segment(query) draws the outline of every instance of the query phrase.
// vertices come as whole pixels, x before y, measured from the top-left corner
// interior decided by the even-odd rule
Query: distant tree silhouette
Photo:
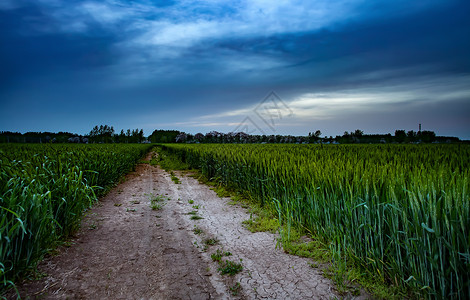
[[[396,130],[395,133],[395,140],[396,142],[401,143],[405,142],[407,136],[405,130]]]

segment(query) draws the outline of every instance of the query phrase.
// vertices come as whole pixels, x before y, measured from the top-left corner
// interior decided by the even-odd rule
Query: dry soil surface
[[[157,167],[146,164],[139,164],[135,171],[126,176],[126,180],[107,194],[83,219],[81,230],[72,241],[70,246],[59,249],[58,254],[47,258],[40,264],[39,271],[47,275],[41,279],[25,283],[19,286],[22,298],[39,299],[327,299],[336,298],[332,283],[321,275],[320,271],[311,267],[310,260],[286,254],[280,249],[276,249],[276,235],[269,233],[251,233],[243,227],[242,222],[250,217],[248,211],[241,207],[229,204],[230,198],[220,198],[207,186],[199,183],[196,179],[178,173],[181,184],[175,184],[168,173]],[[210,256],[219,249],[233,254],[222,259],[241,263],[243,271],[234,276],[222,275],[217,270],[219,266]],[[152,210],[150,200],[158,194],[165,198],[161,209]],[[212,246],[205,243],[208,239],[218,242]],[[203,218],[194,221],[194,214]],[[194,228],[199,228],[199,234],[195,234]]]

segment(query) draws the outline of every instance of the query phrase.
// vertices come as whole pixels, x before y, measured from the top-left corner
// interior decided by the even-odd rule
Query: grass
[[[469,233],[470,207],[469,197],[470,183],[470,147],[466,145],[224,145],[174,145],[163,145],[168,154],[183,158],[188,167],[198,167],[204,176],[216,181],[213,186],[219,194],[218,186],[224,186],[224,190],[237,190],[248,195],[261,206],[274,210],[283,236],[281,243],[286,250],[305,255],[318,247],[328,249],[335,279],[338,285],[347,285],[349,268],[357,269],[360,278],[368,278],[377,285],[388,287],[387,299],[404,295],[420,298],[440,298],[461,299],[470,293],[470,276],[468,270],[470,247]],[[313,238],[314,244],[299,244],[294,241],[294,229]],[[246,225],[254,230],[272,227],[261,219],[251,218]],[[375,293],[382,294],[365,282],[366,288]],[[355,282],[361,281],[353,276]]]
[[[204,232],[202,229],[195,225],[193,229],[193,232],[197,235],[203,234]]]
[[[150,165],[154,166],[158,165],[158,155],[156,154],[154,154],[149,162]]]
[[[223,275],[228,274],[232,276],[242,271],[243,269],[242,263],[241,265],[242,260],[240,258],[240,263],[228,260],[223,260],[223,257],[227,257],[233,255],[230,252],[221,250],[222,249],[217,249],[216,252],[212,253],[211,255],[211,259],[219,264],[218,271]]]
[[[208,238],[206,239],[202,242],[206,245],[211,246],[215,245],[219,243],[219,240],[216,238]]]
[[[155,195],[151,194],[150,197],[150,206],[152,210],[161,210],[165,204],[166,201],[170,200],[170,198],[162,195]]]
[[[177,176],[175,175],[173,171],[170,171],[171,180],[176,184],[181,184],[181,182]]]
[[[157,146],[154,150],[158,153],[157,154],[156,160],[161,167],[166,171],[173,170],[187,170],[189,169],[189,165],[179,160],[177,156],[171,153],[164,151],[163,150],[161,146]]]
[[[134,169],[135,165],[150,149],[150,145],[113,144],[97,145],[23,144],[0,145],[0,278],[0,294],[7,288],[14,287],[14,283],[34,270],[38,262],[47,253],[78,230],[84,211],[96,202],[99,196],[105,193],[120,180],[125,180],[123,175]]]
[[[198,215],[193,215],[189,218],[192,220],[197,220],[204,219],[204,218]]]
[[[235,261],[226,260],[224,261],[222,260],[219,265],[218,270],[221,274],[222,275],[229,274],[227,275],[233,276],[237,274],[243,270],[243,267],[240,259],[240,263],[234,262]]]
[[[150,206],[152,210],[153,210],[157,211],[162,209],[164,205],[165,204],[159,203],[152,203]]]
[[[275,233],[278,231],[279,227],[279,222],[276,218],[272,217],[267,211],[261,215],[253,217],[253,214],[251,214],[249,219],[242,222],[243,225],[250,231],[254,233],[255,232],[268,232]]]
[[[236,296],[240,293],[241,289],[241,284],[238,282],[237,281],[234,285],[229,288],[230,290],[231,295]]]
[[[219,240],[215,238],[207,238],[203,240],[203,243],[204,245],[202,250],[205,251],[207,251],[209,247],[210,246],[211,246],[215,245],[219,243]]]
[[[233,255],[231,253],[227,251],[223,251],[219,249],[217,249],[215,253],[211,254],[211,259],[216,262],[221,262],[222,258],[225,256],[229,256]]]
[[[216,185],[218,186],[212,188],[216,193],[218,197],[222,198],[229,197],[231,196],[231,192],[227,190],[224,186],[220,185]]]

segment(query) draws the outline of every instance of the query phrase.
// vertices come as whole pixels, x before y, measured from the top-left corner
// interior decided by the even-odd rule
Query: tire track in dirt
[[[233,280],[225,283],[232,284],[236,281],[241,283],[244,297],[251,299],[328,299],[338,297],[332,290],[333,285],[330,280],[323,277],[320,270],[312,268],[309,264],[310,260],[286,254],[280,249],[276,249],[277,235],[263,232],[252,233],[242,226],[242,222],[250,217],[246,209],[228,204],[231,198],[220,198],[208,186],[200,184],[196,179],[179,174],[181,185],[173,185],[173,194],[180,198],[180,202],[187,212],[192,210],[192,205],[187,202],[194,199],[194,204],[200,206],[198,212],[204,219],[196,221],[189,220],[188,229],[196,224],[204,231],[206,236],[215,237],[220,241],[220,245],[210,247],[207,252],[203,252],[203,257],[212,265],[211,269],[216,270],[217,264],[211,262],[210,254],[221,248],[234,254],[228,259],[236,261],[242,260],[244,271],[237,275]],[[201,245],[201,238],[193,235],[196,241]]]
[[[327,299],[336,297],[331,288],[332,284],[308,264],[309,260],[289,255],[276,248],[276,235],[268,233],[251,233],[242,226],[241,222],[249,217],[247,211],[241,207],[228,205],[229,198],[221,199],[207,186],[198,183],[196,179],[179,174],[181,184],[173,183],[169,174],[159,168],[145,164],[139,164],[135,171],[126,176],[126,180],[108,193],[83,219],[81,229],[70,246],[60,248],[57,255],[46,258],[39,266],[39,271],[48,274],[44,278],[18,285],[23,299]],[[236,261],[242,259],[243,271],[235,276],[221,275],[217,272],[217,265],[209,255],[221,248],[232,253],[229,259]],[[153,211],[150,207],[150,195],[163,195],[169,198],[161,210]],[[215,236],[220,242],[204,251],[202,239]],[[198,214],[205,219],[191,220],[187,213],[194,210],[193,205],[199,205]],[[240,283],[241,289],[235,296],[230,289],[236,282]],[[195,224],[204,231],[204,235],[196,235],[193,231]],[[194,204],[189,204],[188,200],[194,200]]]
[[[166,182],[164,171],[146,164],[137,165],[136,171],[126,176],[126,181],[115,188],[92,209],[87,214],[82,222],[82,227],[70,247],[61,247],[58,255],[46,258],[39,266],[39,271],[48,275],[40,280],[27,282],[18,286],[22,298],[27,299],[206,299],[219,298],[206,273],[207,264],[201,258],[198,250],[192,246],[192,238],[181,226],[181,217],[165,205],[161,211],[153,211],[150,207],[150,194],[164,193],[165,187],[160,187],[159,183]],[[13,300],[17,296],[9,295]]]

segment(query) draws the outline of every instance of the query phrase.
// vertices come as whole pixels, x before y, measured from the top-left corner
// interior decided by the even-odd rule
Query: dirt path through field
[[[229,198],[220,198],[206,186],[198,183],[194,178],[179,175],[182,184],[175,184],[167,173],[160,168],[140,163],[135,171],[127,176],[127,180],[115,188],[92,209],[83,220],[82,228],[70,247],[60,249],[59,254],[45,260],[38,269],[48,275],[41,279],[19,286],[22,298],[55,299],[328,299],[336,297],[330,281],[322,277],[319,270],[310,267],[309,260],[289,255],[276,248],[275,235],[268,233],[251,233],[242,226],[241,222],[249,218],[247,211],[240,207],[228,204]],[[218,249],[233,254],[222,258],[243,264],[243,271],[234,276],[222,275],[217,271],[218,264],[209,257]],[[160,210],[152,210],[150,206],[152,195],[162,195],[167,199]],[[212,246],[205,243],[208,239],[219,241]],[[200,230],[197,235],[194,231],[195,225]],[[203,218],[194,220],[194,214]]]

